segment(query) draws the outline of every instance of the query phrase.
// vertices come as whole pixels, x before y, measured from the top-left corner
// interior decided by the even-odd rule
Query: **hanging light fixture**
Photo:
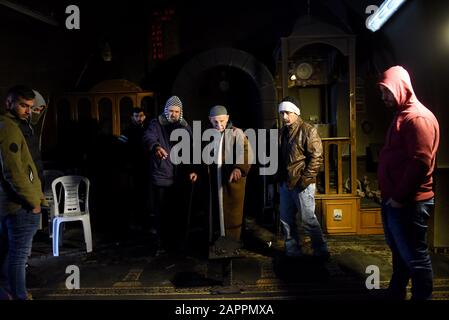
[[[385,0],[382,4],[367,20],[367,25],[366,23],[367,28],[373,32],[379,30],[382,26],[394,13],[406,0]]]
[[[102,57],[105,62],[109,62],[112,61],[112,53],[111,48],[108,42],[105,42],[102,49]]]

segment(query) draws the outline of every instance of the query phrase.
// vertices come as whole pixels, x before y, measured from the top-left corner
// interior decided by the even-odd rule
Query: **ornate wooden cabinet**
[[[319,21],[309,15],[298,20],[290,36],[281,39],[281,45],[276,77],[278,96],[295,96],[300,102],[301,118],[316,126],[322,139],[324,152],[324,164],[318,177],[316,201],[317,205],[317,215],[321,217],[325,230],[331,234],[379,233],[380,210],[360,210],[360,198],[357,192],[356,116],[355,36],[347,33],[334,26]]]

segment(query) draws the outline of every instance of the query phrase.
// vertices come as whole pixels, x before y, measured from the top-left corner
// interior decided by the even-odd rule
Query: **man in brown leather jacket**
[[[279,105],[279,113],[284,125],[280,130],[279,142],[280,150],[279,176],[280,186],[280,217],[285,239],[285,254],[289,257],[299,257],[303,255],[296,221],[298,211],[300,212],[305,231],[310,235],[314,256],[324,260],[329,258],[328,248],[320,225],[315,214],[315,203],[316,177],[323,160],[321,140],[315,128],[301,119],[297,100],[292,97],[285,97]]]

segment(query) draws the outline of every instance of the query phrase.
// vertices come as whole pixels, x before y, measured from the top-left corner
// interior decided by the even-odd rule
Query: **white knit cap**
[[[278,112],[286,111],[288,112],[292,112],[298,115],[300,115],[300,109],[293,103],[288,101],[284,101],[279,104],[279,108]]]

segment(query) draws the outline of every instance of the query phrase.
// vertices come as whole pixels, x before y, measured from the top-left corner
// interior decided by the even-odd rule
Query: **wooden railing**
[[[126,98],[130,100],[133,106],[141,106],[142,100],[146,97],[154,97],[154,93],[142,91],[143,92],[110,92],[92,93],[88,92],[82,93],[69,93],[60,95],[56,97],[56,123],[59,124],[58,117],[58,113],[60,105],[65,103],[68,104],[70,115],[70,120],[78,121],[80,103],[82,100],[86,100],[90,110],[89,112],[92,119],[99,121],[101,117],[100,106],[103,100],[109,102],[112,119],[110,124],[112,127],[112,134],[118,136],[124,128],[121,128],[120,118],[121,112],[120,113],[122,99]],[[128,113],[125,117],[129,117]]]
[[[350,147],[351,141],[350,137],[337,137],[333,138],[322,138],[324,162],[324,191],[325,195],[331,194],[336,195],[334,194],[340,195],[344,194],[348,194],[344,192],[343,179],[343,147],[347,145]],[[336,159],[337,163],[335,176],[336,180],[336,193],[331,190],[330,180],[331,176],[330,157],[330,145],[337,145],[337,155]]]

